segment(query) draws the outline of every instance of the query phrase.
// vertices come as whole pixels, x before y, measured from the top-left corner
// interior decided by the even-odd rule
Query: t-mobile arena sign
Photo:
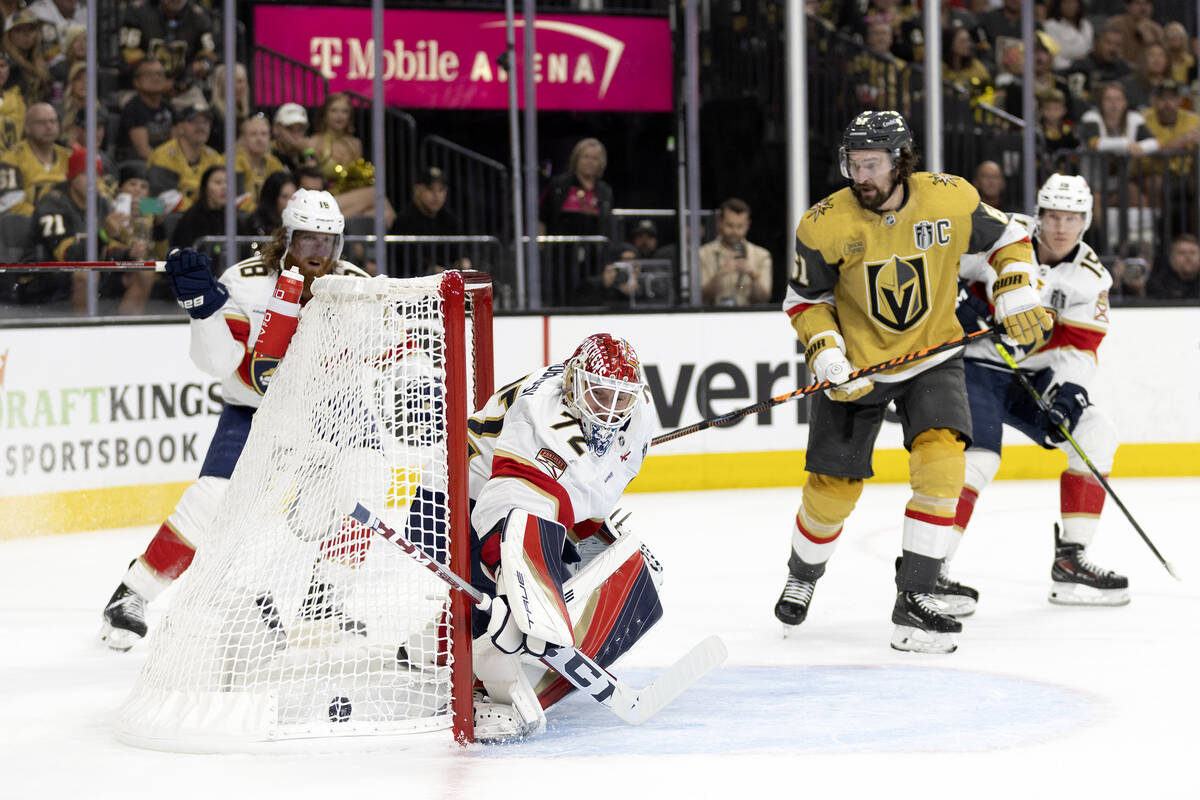
[[[585,111],[670,111],[673,106],[671,36],[667,19],[579,15],[547,15],[536,18],[535,74],[538,109]],[[508,75],[496,62],[507,44],[504,14],[481,12],[384,10],[384,32],[388,47],[383,53],[386,103],[402,107],[498,109],[508,107]],[[255,8],[255,37],[258,44],[316,68],[329,79],[332,91],[347,90],[370,96],[374,74],[374,43],[371,37],[371,10],[366,8],[260,5]],[[517,19],[516,42],[518,61],[523,53],[524,19]],[[524,82],[518,69],[518,100],[523,104]]]

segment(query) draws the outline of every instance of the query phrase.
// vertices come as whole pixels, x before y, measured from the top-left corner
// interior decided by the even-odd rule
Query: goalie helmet
[[[895,111],[866,111],[861,113],[849,124],[844,133],[839,151],[839,163],[843,177],[851,179],[848,163],[848,154],[854,150],[885,150],[889,153],[893,167],[899,159],[902,151],[907,150],[911,151],[913,147],[913,138],[910,128],[902,115]]]
[[[1037,193],[1037,205],[1035,215],[1035,235],[1040,234],[1042,213],[1045,210],[1055,210],[1079,213],[1083,215],[1083,223],[1075,244],[1082,240],[1084,233],[1090,228],[1093,210],[1093,197],[1087,181],[1081,176],[1056,173],[1049,177]]]
[[[639,359],[631,345],[623,339],[604,333],[588,336],[567,361],[563,379],[566,405],[579,421],[590,449],[602,457],[607,451],[614,435],[629,419],[645,386]]]
[[[293,236],[296,231],[323,233],[335,235],[330,259],[334,264],[339,260],[343,245],[345,220],[336,200],[328,191],[319,190],[297,189],[289,200],[281,215],[282,223],[286,231],[287,247],[285,254],[291,249]]]

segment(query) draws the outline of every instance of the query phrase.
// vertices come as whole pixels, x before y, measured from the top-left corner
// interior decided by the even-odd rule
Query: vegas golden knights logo
[[[905,257],[895,256],[884,262],[866,262],[867,291],[872,318],[886,329],[899,333],[914,327],[926,316],[930,309],[929,283],[926,260],[923,254]]]

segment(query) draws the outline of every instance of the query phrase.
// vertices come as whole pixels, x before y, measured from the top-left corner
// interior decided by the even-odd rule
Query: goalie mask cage
[[[470,576],[466,421],[469,395],[479,409],[492,392],[491,287],[485,274],[448,272],[436,277],[405,279],[330,276],[317,279],[294,338],[273,376],[211,528],[150,643],[148,658],[116,721],[116,735],[126,743],[166,750],[233,751],[280,740],[452,730],[459,741],[473,740],[470,603],[399,549],[341,514],[348,500],[359,500],[466,578]]]

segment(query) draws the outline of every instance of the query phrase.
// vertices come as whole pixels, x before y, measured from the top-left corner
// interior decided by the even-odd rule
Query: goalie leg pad
[[[647,559],[643,545],[631,534],[619,538],[613,546],[567,583],[566,590],[579,649],[604,667],[610,666],[663,617],[653,556]],[[566,679],[547,671],[537,683],[539,699],[543,707],[548,707],[566,695],[574,688]]]
[[[565,527],[556,522],[538,517],[519,509],[513,509],[509,513],[500,535],[501,573],[497,589],[507,597],[517,627],[527,636],[560,645],[573,646],[575,642],[570,618],[563,595],[563,586],[569,575],[561,559],[567,534]]]

